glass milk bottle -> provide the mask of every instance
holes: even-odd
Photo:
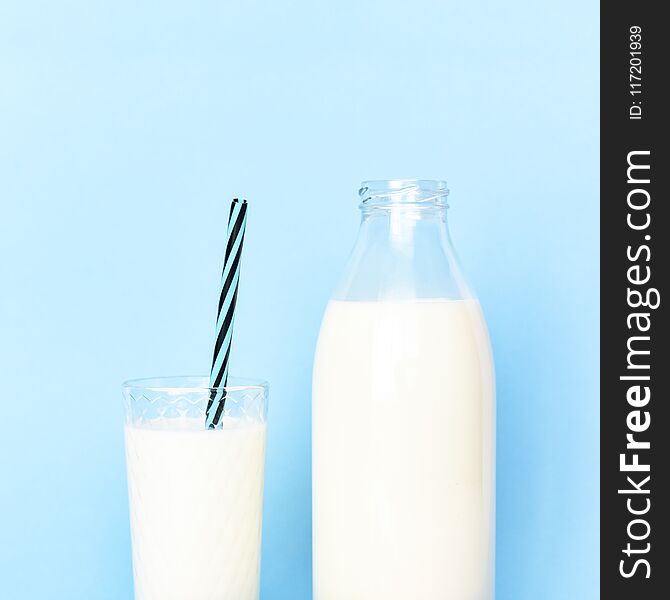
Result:
[[[463,277],[447,231],[447,187],[442,181],[397,180],[364,182],[360,190],[362,218],[359,235],[344,276],[327,307],[319,335],[313,378],[313,600],[492,600],[494,592],[495,473],[495,426],[494,373],[487,329],[479,303]]]

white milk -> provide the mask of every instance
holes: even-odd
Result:
[[[136,600],[257,600],[259,593],[260,545],[266,425],[241,424],[233,419],[224,420],[223,430],[205,430],[202,419],[155,420],[149,428],[126,425],[126,446]],[[182,430],[174,431],[176,422]]]
[[[396,302],[331,301],[324,316],[315,361],[313,388],[313,494],[314,600],[488,600],[493,598],[494,496],[494,411],[493,372],[487,332],[477,300],[450,301],[437,299]]]

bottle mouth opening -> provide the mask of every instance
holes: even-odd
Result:
[[[434,206],[447,207],[447,197],[449,193],[446,182],[441,180],[395,179],[397,180],[372,180],[362,182],[359,191],[359,196],[361,200],[361,208],[376,206],[384,207],[391,206]]]

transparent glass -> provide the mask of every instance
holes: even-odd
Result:
[[[362,217],[359,234],[348,265],[325,311],[314,361],[312,423],[314,600],[407,600],[492,600],[494,592],[495,474],[495,401],[493,364],[487,330],[480,305],[462,273],[447,228],[447,186],[441,181],[395,180],[362,183],[359,194]]]
[[[460,299],[472,297],[472,293],[462,274],[447,228],[448,190],[444,181],[394,180],[363,182],[359,191],[361,215],[361,223],[358,237],[343,277],[333,295],[334,300],[406,300],[418,298],[437,298]]]
[[[206,377],[167,377],[129,381],[122,385],[126,411],[125,432],[135,591],[135,600],[257,600],[259,595],[260,554],[268,390],[267,383],[231,378],[225,388],[211,390]],[[222,393],[225,399],[223,415],[216,429],[205,428],[205,410],[211,392]]]

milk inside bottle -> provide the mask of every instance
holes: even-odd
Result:
[[[460,272],[446,227],[446,187],[443,182],[402,181],[364,183],[361,190],[363,216],[359,237],[344,277],[325,310],[315,358],[313,388],[313,573],[315,600],[489,600],[493,599],[495,507],[495,438],[494,377],[488,336],[481,308]]]

